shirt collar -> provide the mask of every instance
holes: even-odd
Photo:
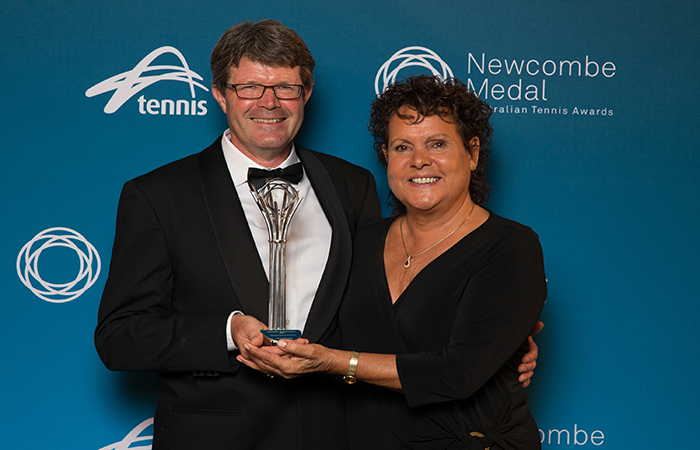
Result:
[[[244,183],[247,183],[247,175],[249,167],[253,167],[265,169],[283,168],[296,163],[300,161],[296,153],[294,143],[292,143],[292,148],[288,157],[279,166],[270,168],[264,167],[250,159],[239,150],[230,140],[230,128],[224,132],[222,139],[222,147],[227,165],[235,186],[237,187]]]

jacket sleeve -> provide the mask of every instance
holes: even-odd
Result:
[[[165,218],[161,217],[152,203],[133,180],[125,184],[119,202],[115,238],[109,272],[98,314],[98,323],[95,333],[95,345],[101,359],[110,370],[155,371],[217,371],[224,372],[232,370],[226,346],[225,328],[228,312],[184,311],[174,307],[173,286],[177,275],[173,263]],[[196,305],[195,298],[189,301]]]

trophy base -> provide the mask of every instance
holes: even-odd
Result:
[[[301,330],[262,330],[262,334],[270,340],[274,345],[281,339],[295,340],[301,336]]]

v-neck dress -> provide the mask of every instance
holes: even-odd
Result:
[[[375,222],[363,228],[356,237],[351,278],[339,317],[344,349],[397,355],[397,367],[403,393],[360,382],[347,388],[347,408],[351,449],[481,449],[490,445],[492,449],[539,449],[540,445],[538,428],[527,406],[525,389],[519,384],[517,367],[528,348],[527,339],[540,314],[546,298],[546,284],[542,252],[538,236],[528,227],[491,213],[487,221],[423,268],[392,305],[383,259],[385,241],[392,219]]]

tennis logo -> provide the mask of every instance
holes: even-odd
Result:
[[[181,52],[174,47],[164,46],[153,51],[145,57],[132,69],[109,78],[89,88],[85,94],[89,98],[108,92],[115,91],[104,108],[104,113],[111,114],[117,111],[130,99],[145,88],[162,81],[177,81],[189,84],[191,99],[174,100],[170,99],[147,99],[143,94],[137,99],[139,114],[160,115],[203,115],[207,113],[206,100],[196,101],[196,87],[208,93],[208,88],[195,80],[202,80],[201,76],[190,69],[188,64]],[[161,65],[150,65],[158,58],[167,54],[174,55],[180,62],[182,66],[165,64]]]
[[[101,264],[99,255],[93,245],[77,232],[67,228],[57,227],[42,231],[24,245],[18,256],[16,265],[18,275],[23,284],[37,296],[46,301],[54,303],[64,303],[78,298],[94,284],[100,274]],[[78,267],[77,274],[73,280],[66,282],[50,282],[43,279],[40,273],[40,269],[51,269],[51,264],[44,264],[40,265],[39,260],[43,252],[50,249],[59,249],[62,248],[73,250],[78,258]],[[61,265],[61,258],[50,261]]]
[[[149,418],[138,425],[126,435],[123,440],[101,448],[100,450],[125,450],[130,449],[134,450],[138,449],[145,450],[150,450],[152,447],[152,442],[153,436],[147,434],[141,435],[145,430],[153,425],[154,418]],[[130,444],[138,444],[138,446],[133,446]]]
[[[410,67],[420,67],[428,70],[431,75],[435,75],[445,79],[454,77],[453,73],[449,66],[433,51],[424,47],[414,46],[401,49],[389,58],[380,68],[375,78],[375,91],[378,96],[390,85],[394,83],[400,71]],[[412,74],[406,74],[407,77]]]

